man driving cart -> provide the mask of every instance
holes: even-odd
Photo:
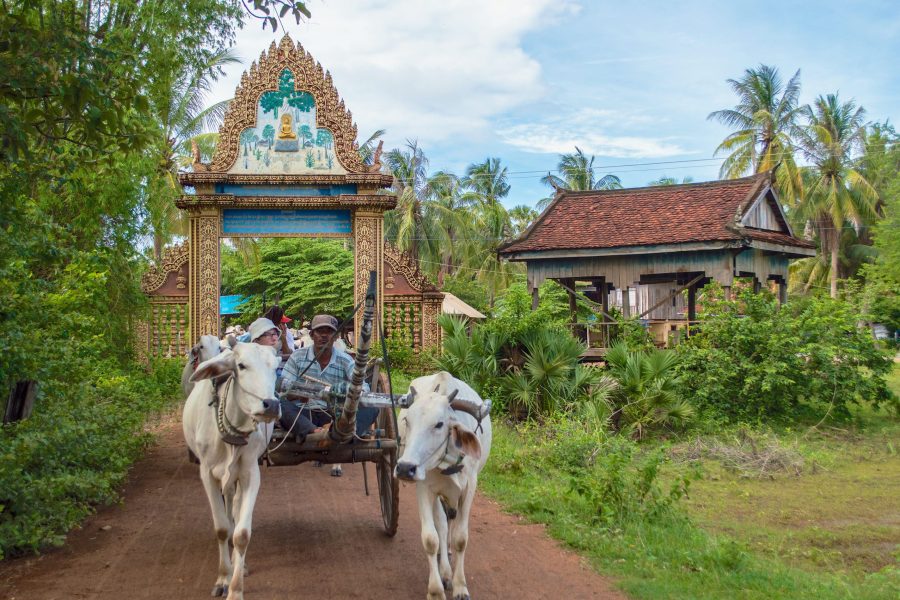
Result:
[[[338,321],[334,316],[323,314],[314,316],[310,325],[310,335],[314,344],[294,351],[284,367],[279,389],[282,395],[280,425],[286,431],[302,439],[308,434],[331,423],[335,416],[335,405],[340,405],[349,388],[354,366],[354,359],[347,353],[334,347],[334,342],[337,337]],[[366,434],[378,416],[379,409],[375,407],[359,407],[356,418],[356,434],[359,438]],[[316,382],[331,386],[330,402],[320,397],[299,397],[296,391],[305,382]],[[369,386],[364,382],[362,391],[369,392]],[[332,471],[332,475],[340,475],[340,468]]]

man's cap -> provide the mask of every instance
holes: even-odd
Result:
[[[314,330],[321,327],[327,327],[335,331],[338,329],[338,320],[333,316],[325,314],[321,314],[315,316],[312,320],[310,327],[310,330]]]
[[[269,318],[262,317],[254,321],[249,327],[250,341],[252,342],[268,331],[277,328]]]
[[[292,321],[293,320],[289,317],[285,315],[281,317],[281,323],[288,323]]]

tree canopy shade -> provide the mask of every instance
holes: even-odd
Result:
[[[160,152],[166,147],[165,130],[151,107],[163,105],[180,73],[195,72],[231,44],[241,7],[227,0],[190,0],[175,10],[162,10],[160,2],[56,0],[5,1],[0,16],[0,178],[0,295],[0,345],[8,349],[0,359],[0,386],[6,390],[11,380],[40,379],[53,386],[54,377],[72,376],[56,370],[58,357],[79,354],[100,361],[130,356],[129,324],[143,304],[137,283],[143,259],[136,253],[147,233],[147,185],[158,173]],[[52,322],[60,339],[49,347],[32,334],[45,329]]]
[[[328,313],[343,319],[352,310],[354,272],[352,252],[346,248],[343,240],[296,238],[266,238],[258,241],[259,260],[257,264],[246,267],[237,251],[226,247],[222,251],[223,277],[223,294],[240,294],[248,298],[240,307],[243,320],[249,322],[263,314],[263,292],[270,306],[277,295],[288,317],[308,319],[319,313]]]

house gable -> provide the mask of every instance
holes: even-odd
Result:
[[[773,191],[767,187],[758,196],[744,213],[740,220],[740,226],[761,230],[779,232],[789,235],[793,235],[792,231]]]

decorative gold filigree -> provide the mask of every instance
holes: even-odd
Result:
[[[356,141],[357,129],[352,120],[352,115],[340,98],[330,75],[299,43],[295,44],[286,34],[277,46],[273,41],[268,51],[261,54],[258,65],[255,61],[244,75],[224,118],[216,151],[209,169],[221,172],[229,171],[238,158],[240,134],[245,128],[255,126],[260,96],[267,91],[277,91],[279,78],[284,69],[290,69],[294,76],[296,90],[310,92],[316,103],[316,127],[328,129],[333,134],[335,154],[339,162],[347,171],[361,173],[368,171],[359,155]]]
[[[441,337],[442,331],[438,322],[438,318],[442,311],[443,294],[438,293],[436,294],[427,294],[423,301],[422,320],[422,345],[423,349],[439,348],[441,343]]]
[[[190,296],[191,304],[190,324],[191,340],[195,340],[205,334],[218,335],[219,301],[219,215],[211,216],[192,216],[191,221],[191,274],[190,278],[191,292]]]
[[[141,289],[146,294],[151,294],[157,290],[164,284],[169,273],[180,271],[183,266],[188,263],[189,256],[188,241],[181,244],[164,250],[162,261],[159,265],[151,265],[147,272],[141,277]]]
[[[367,290],[370,271],[375,270],[377,274],[377,308],[376,320],[380,318],[383,308],[383,247],[383,218],[380,213],[354,213],[354,219],[355,245],[354,249],[355,269],[355,291],[354,295],[357,303],[363,301]],[[357,335],[361,321],[357,319],[355,325]],[[373,339],[377,339],[377,329],[373,334]]]
[[[417,263],[407,254],[401,251],[391,244],[386,243],[384,247],[384,259],[394,272],[403,275],[411,287],[418,292],[437,291],[437,289],[419,269]]]

